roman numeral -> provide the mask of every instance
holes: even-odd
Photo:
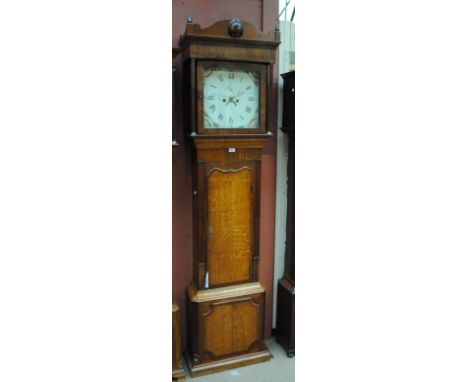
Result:
[[[251,97],[248,97],[248,101],[254,101],[254,97],[253,96],[249,96]]]
[[[232,125],[234,121],[233,121],[232,117],[229,117],[229,123]]]
[[[209,85],[211,86],[210,87],[215,88],[217,87],[213,85]]]
[[[215,112],[216,108],[217,107],[213,104],[208,108],[213,112]]]
[[[218,78],[222,83],[223,79],[223,78],[221,74],[220,75],[219,73]]]
[[[218,118],[221,122],[223,120],[223,116],[220,112],[218,115]]]
[[[248,106],[245,108],[245,110],[248,114],[249,113],[253,110]]]
[[[246,89],[246,91],[251,89],[251,88],[250,84]]]
[[[209,100],[214,100],[214,96],[212,95],[211,95],[206,98]]]
[[[244,120],[244,117],[241,115],[239,115],[242,120]]]
[[[234,79],[234,73],[230,72],[232,73],[228,73],[228,79],[234,80],[232,79]]]

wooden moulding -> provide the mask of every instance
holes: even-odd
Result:
[[[211,362],[206,364],[198,365],[193,364],[190,357],[186,356],[187,361],[190,372],[192,377],[196,377],[231,369],[258,363],[267,361],[271,359],[272,357],[271,353],[267,350],[260,352],[233,357],[223,360]]]
[[[213,301],[225,298],[240,297],[252,294],[260,293],[264,293],[265,289],[258,281],[253,283],[249,283],[237,285],[230,286],[226,287],[202,290],[197,290],[193,284],[189,285],[188,291],[189,297],[192,302],[202,302]]]
[[[235,147],[252,148],[263,148],[264,145],[267,139],[271,137],[273,133],[266,133],[268,134],[249,135],[241,136],[243,135],[212,136],[208,136],[198,135],[194,133],[190,136],[193,140],[195,148],[198,150],[204,149],[223,148]]]
[[[257,47],[276,48],[280,43],[280,35],[279,31],[274,31],[266,32],[258,31],[256,27],[249,23],[241,20],[244,30],[240,37],[234,37],[229,34],[228,27],[231,20],[222,20],[206,28],[201,28],[199,24],[187,23],[185,33],[180,39],[179,46],[182,48],[188,43],[194,40],[199,40],[205,43],[240,44],[256,45]]]
[[[280,34],[278,31],[266,32],[259,31],[252,25],[244,21],[242,23],[244,30],[242,36],[238,37],[231,36],[228,31],[228,27],[230,20],[222,20],[209,27],[202,29],[199,24],[186,23],[186,30],[179,42],[184,62],[188,58],[207,58],[249,62],[260,62],[274,64],[276,56],[275,51],[280,42]]]
[[[265,344],[263,330],[265,295],[265,288],[258,282],[254,282],[225,287],[199,290],[192,284],[187,288],[189,315],[189,346],[185,355],[190,373],[194,377],[270,360],[272,356]]]

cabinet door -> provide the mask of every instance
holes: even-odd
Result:
[[[214,287],[251,281],[254,241],[254,185],[255,175],[253,170],[246,165],[234,170],[225,170],[221,168],[213,168],[207,175],[207,269],[209,273],[209,287]]]
[[[237,300],[206,304],[202,318],[202,343],[204,358],[218,358],[236,353],[240,353],[255,349],[255,345],[261,342],[263,329],[263,305],[261,296],[249,297]]]

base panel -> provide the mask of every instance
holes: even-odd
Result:
[[[196,377],[213,373],[258,363],[267,361],[273,358],[272,354],[267,350],[263,351],[237,356],[221,360],[203,363],[203,364],[194,365],[189,355],[186,353],[186,357],[188,368],[192,377]]]
[[[258,282],[225,287],[202,290],[197,290],[193,285],[188,287],[188,344],[186,356],[188,367],[192,376],[198,376],[265,361],[273,358],[264,342],[264,312],[265,290]]]

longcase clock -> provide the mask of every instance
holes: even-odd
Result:
[[[187,361],[191,374],[195,376],[258,362],[270,360],[271,355],[264,343],[264,323],[265,289],[259,282],[259,226],[261,153],[264,143],[273,135],[267,131],[275,53],[279,40],[279,32],[262,33],[250,24],[234,19],[221,21],[205,29],[189,21],[179,43],[183,60],[184,92],[184,122],[186,134],[193,143],[193,281],[187,288],[188,304],[188,340]]]

